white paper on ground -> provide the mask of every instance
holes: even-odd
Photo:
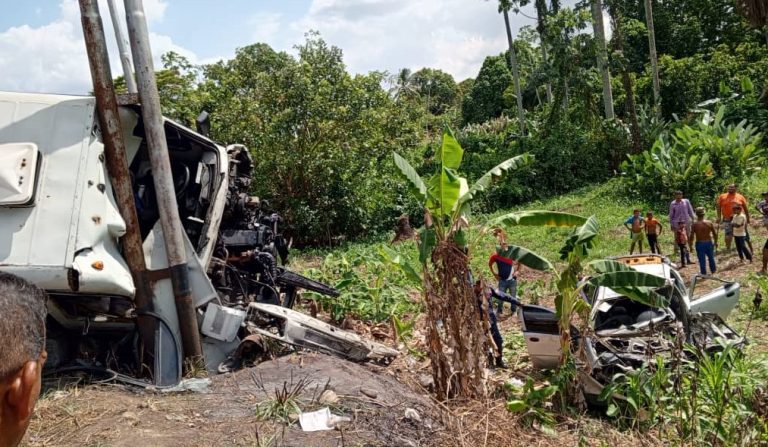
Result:
[[[314,412],[302,413],[299,418],[300,423],[302,430],[306,432],[326,430],[331,430],[335,427],[331,424],[331,417],[332,415],[328,406]]]
[[[328,407],[323,408],[313,412],[303,413],[299,416],[299,420],[302,430],[306,432],[326,430],[333,430],[337,424],[341,422],[348,422],[352,420],[348,417],[333,415]]]

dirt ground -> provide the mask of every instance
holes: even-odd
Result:
[[[72,387],[50,392],[39,403],[24,446],[211,446],[287,446],[317,447],[350,445],[392,446],[440,445],[433,443],[445,431],[440,421],[442,413],[426,394],[416,393],[396,380],[387,368],[368,364],[359,365],[322,354],[310,353],[296,353],[229,374],[212,377],[210,392],[166,394],[113,385]],[[325,390],[330,388],[340,399],[329,405],[333,414],[350,417],[353,421],[342,423],[338,430],[304,433],[297,423],[288,425],[258,420],[256,409],[257,403],[272,398],[274,390],[280,390],[285,386],[291,388],[299,382],[305,384],[299,398],[302,411],[312,411],[325,406],[317,401]],[[421,421],[405,417],[406,409],[414,409]]]
[[[530,367],[517,318],[506,313],[499,321],[505,338],[507,369],[489,370],[489,397],[486,401],[437,403],[423,387],[430,374],[427,361],[405,354],[388,366],[356,364],[321,354],[299,352],[230,374],[213,377],[209,392],[168,394],[119,385],[68,385],[51,383],[41,399],[23,445],[30,447],[57,446],[254,446],[258,447],[301,446],[313,447],[338,446],[404,446],[411,447],[532,445],[536,446],[587,445],[658,446],[666,444],[650,433],[619,432],[597,412],[581,414],[558,415],[555,436],[546,435],[535,427],[525,427],[516,415],[506,411],[503,385],[512,378],[542,377]],[[325,389],[331,389],[340,399],[329,405],[333,414],[351,418],[335,430],[307,433],[296,424],[259,420],[256,409],[259,403],[271,400],[275,389],[290,388],[301,380],[305,384],[298,400],[302,411],[311,411],[326,406],[317,401]],[[751,317],[755,286],[750,277],[760,266],[740,263],[734,253],[719,254],[719,277],[742,281],[741,303],[728,320],[742,334],[747,329],[753,351],[768,351],[768,322]],[[371,337],[372,330],[357,322],[352,328]],[[697,271],[692,265],[680,271],[687,280]],[[544,298],[540,304],[552,306],[552,298]]]

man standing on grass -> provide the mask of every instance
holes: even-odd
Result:
[[[18,445],[23,437],[29,423],[40,392],[42,368],[47,356],[45,349],[45,340],[46,296],[42,290],[13,275],[0,272],[0,350],[0,447],[13,447]]]
[[[701,274],[706,276],[706,264],[708,260],[711,275],[716,272],[715,253],[718,243],[718,234],[712,222],[705,219],[705,209],[700,207],[695,210],[697,220],[692,226],[692,231],[689,237],[689,244],[695,242],[697,256]]]
[[[633,214],[624,222],[624,226],[630,231],[631,243],[629,253],[631,256],[637,243],[639,247],[638,253],[642,253],[643,249],[643,232],[645,225],[644,219],[640,214],[640,209],[634,209]]]
[[[733,237],[733,229],[731,224],[733,216],[733,204],[739,204],[745,212],[747,226],[749,225],[750,219],[747,201],[744,196],[737,192],[737,188],[735,184],[731,184],[727,186],[727,192],[719,195],[716,202],[717,218],[717,224],[723,224],[725,237],[726,250],[730,250]],[[748,233],[747,238],[748,241]]]
[[[689,200],[683,197],[683,192],[678,190],[674,192],[675,199],[669,204],[669,216],[670,226],[673,232],[676,231],[680,223],[684,224],[686,229],[686,233],[690,235],[693,221],[695,220],[694,210]],[[675,254],[677,251],[677,244],[675,244]],[[690,252],[692,250],[692,246],[688,246]]]
[[[508,248],[507,242],[502,241],[496,253],[492,254],[488,263],[490,269],[493,275],[498,282],[498,289],[502,292],[507,293],[516,299],[518,263],[511,259],[500,255],[500,253],[506,252]],[[497,299],[497,314],[501,317],[504,307],[504,301]],[[512,313],[514,314],[516,310],[514,304],[512,304]]]
[[[645,228],[646,234],[648,240],[649,248],[652,253],[662,255],[658,242],[658,238],[661,234],[663,232],[663,228],[659,221],[655,219],[652,212],[646,212]]]

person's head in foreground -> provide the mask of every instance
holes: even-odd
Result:
[[[46,295],[44,291],[22,279],[7,273],[0,272],[0,447],[11,447],[19,444],[27,428],[40,392],[42,367],[46,359],[45,342]]]
[[[705,209],[702,207],[697,207],[695,211],[696,216],[702,218],[704,217],[705,213]]]

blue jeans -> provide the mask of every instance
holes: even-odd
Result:
[[[499,280],[498,289],[502,292],[507,293],[516,299],[517,280],[513,278],[508,280]],[[504,307],[504,301],[497,299],[497,311],[499,315],[501,315]]]
[[[708,260],[711,275],[716,272],[716,267],[714,255],[714,245],[712,241],[700,241],[695,243],[697,257],[699,262],[700,272],[702,275],[706,275],[706,261]]]

